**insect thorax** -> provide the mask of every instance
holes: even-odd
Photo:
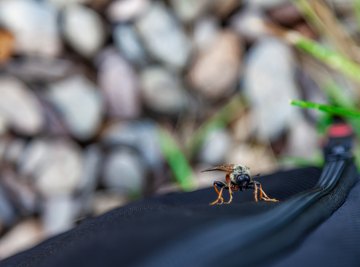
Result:
[[[230,173],[230,177],[231,181],[235,181],[235,179],[238,175],[245,174],[249,175],[250,179],[251,178],[250,169],[246,166],[240,165],[236,165],[233,170],[231,174]]]

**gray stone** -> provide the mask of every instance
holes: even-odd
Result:
[[[5,120],[6,124],[18,131],[25,134],[32,135],[37,133],[41,130],[43,123],[43,118],[40,106],[38,101],[34,95],[18,80],[7,76],[0,78],[1,97],[0,100],[0,116]]]
[[[187,101],[185,93],[185,89],[181,86],[180,79],[175,74],[168,71],[160,67],[152,67],[144,70],[141,75],[141,88],[142,96],[146,105],[151,109],[158,112],[171,115],[176,114],[182,111],[187,106]]]
[[[148,9],[150,5],[150,1],[148,0],[116,0],[118,1],[113,1],[108,8],[107,13],[111,21],[120,22],[132,20],[136,19],[138,17]]]
[[[83,160],[80,148],[70,141],[60,140],[53,140],[50,142],[48,141],[44,144],[39,143],[37,147],[31,148],[36,151],[30,151],[25,155],[25,159],[30,158],[31,154],[37,157],[30,163],[28,163],[27,168],[23,167],[23,172],[29,173],[34,178],[35,186],[44,197],[51,197],[59,195],[69,195],[79,188],[83,167]]]
[[[139,193],[141,192],[144,185],[145,174],[145,170],[138,156],[129,150],[124,149],[112,151],[109,155],[106,160],[104,167],[104,183],[106,187],[128,195]]]
[[[6,71],[10,74],[20,78],[22,80],[28,82],[39,82],[37,81],[46,82],[52,82],[56,80],[61,79],[73,72],[75,68],[74,64],[68,60],[62,59],[49,58],[27,57],[20,60],[13,60],[6,64]]]
[[[16,217],[15,209],[14,208],[7,196],[4,188],[0,183],[0,223],[5,226],[10,226],[15,221]]]
[[[260,10],[254,9],[250,9],[248,8],[243,10],[234,16],[231,20],[231,27],[242,37],[246,40],[250,42],[256,41],[258,39],[268,35],[267,30],[265,27],[265,20],[264,16]]]
[[[105,32],[104,27],[102,21],[100,17],[96,12],[91,9],[84,6],[76,5],[71,5],[65,9],[63,30],[65,37],[72,47],[80,54],[85,57],[93,57],[102,46],[105,41]]]
[[[93,207],[93,211],[95,215],[100,215],[111,210],[122,206],[128,202],[128,198],[124,195],[117,193],[119,192],[107,191],[99,191],[101,192],[96,192],[94,196]]]
[[[191,47],[186,35],[181,27],[171,15],[166,7],[162,4],[158,3],[154,3],[152,6],[136,23],[137,28],[141,35],[150,53],[155,57],[172,67],[181,68],[185,66],[189,58]]]
[[[46,236],[52,236],[63,232],[68,230],[74,226],[77,208],[78,208],[71,197],[66,195],[59,196],[53,196],[46,199],[44,205],[44,209],[42,217],[42,221],[44,228],[44,232]]]
[[[38,220],[32,219],[28,219],[23,221],[18,224],[3,236],[0,241],[0,260],[11,256],[19,252],[30,248],[38,243],[44,239],[45,237],[43,233],[41,224]]]
[[[90,147],[86,148],[84,152],[83,163],[83,169],[79,184],[80,193],[78,197],[81,204],[81,208],[80,212],[84,214],[89,214],[92,210],[92,204],[95,192],[96,187],[99,181],[99,178],[103,155],[100,149],[97,145],[91,145]]]
[[[186,23],[191,22],[198,18],[199,17],[210,7],[212,0],[199,0],[195,1],[191,0],[171,0],[171,3],[177,15],[182,21]]]
[[[193,41],[195,46],[197,50],[205,50],[209,48],[217,38],[220,31],[219,22],[216,18],[212,17],[207,17],[197,20],[194,26],[193,35]]]
[[[28,55],[32,55],[50,57],[56,56],[61,51],[61,43],[59,37],[57,25],[57,12],[52,6],[42,2],[30,0],[2,0],[0,3],[0,23],[8,29],[15,35],[16,45],[16,51]]]
[[[116,145],[121,145],[136,148],[140,152],[145,164],[151,168],[152,168],[154,172],[159,169],[163,161],[161,149],[158,140],[158,131],[155,124],[150,121],[134,121],[136,122],[118,123],[114,124],[109,127],[104,133],[102,140],[103,143],[110,147]]]
[[[74,76],[64,80],[63,80],[51,85],[50,90],[48,93],[48,98],[59,111],[62,115],[66,124],[73,135],[78,138],[84,140],[91,138],[97,131],[100,125],[103,114],[104,105],[102,97],[95,85],[93,84],[83,76]]]
[[[206,97],[215,99],[223,97],[235,89],[239,71],[242,53],[241,43],[235,33],[228,31],[224,31],[217,36],[215,41],[210,46],[210,47],[200,52],[193,65],[190,70],[189,78],[192,85],[196,89]]]
[[[123,24],[118,24],[114,29],[113,35],[116,46],[124,57],[131,62],[140,65],[146,64],[147,58],[144,48],[139,39],[138,33],[135,30],[133,25]]]
[[[139,115],[141,107],[140,98],[140,92],[136,74],[132,67],[122,58],[119,55],[115,50],[109,49],[102,54],[102,59],[99,65],[98,78],[98,82],[100,87],[103,91],[108,104],[107,107],[111,116],[119,118],[135,118]]]
[[[279,40],[271,38],[263,38],[251,48],[248,54],[248,58],[244,75],[244,89],[252,108],[252,121],[257,133],[257,137],[261,140],[266,142],[277,138],[282,131],[287,128],[298,112],[298,110],[289,105],[289,100],[299,98],[296,84],[294,80],[294,58],[291,48]]]
[[[202,163],[207,163],[210,165],[217,165],[223,163],[230,148],[232,144],[231,136],[227,131],[223,129],[219,129],[211,132],[205,139],[201,149],[199,157]]]
[[[46,0],[49,2],[53,5],[59,8],[64,8],[62,7],[70,6],[76,4],[85,4],[90,2],[94,0]]]

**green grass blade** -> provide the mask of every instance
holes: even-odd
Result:
[[[353,118],[360,119],[360,112],[356,110],[340,107],[322,104],[306,101],[297,100],[293,100],[292,99],[291,104],[292,105],[303,108],[312,109],[316,109],[323,112],[329,113],[335,115]]]
[[[163,129],[159,129],[159,139],[161,148],[164,156],[177,182],[183,190],[188,191],[194,189],[194,178],[193,174],[192,169],[186,158],[184,154],[180,149],[171,134],[167,131]]]
[[[352,61],[338,53],[331,50],[316,42],[304,37],[300,35],[297,35],[291,40],[295,47],[304,52],[312,56],[326,64],[336,70],[342,73],[355,81],[360,82],[360,65]]]

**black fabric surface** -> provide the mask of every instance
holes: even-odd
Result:
[[[236,192],[232,205],[211,206],[207,204],[215,199],[216,195],[213,188],[188,193],[175,193],[142,200],[112,211],[100,217],[87,220],[73,230],[48,240],[29,250],[14,256],[0,263],[0,267],[15,266],[50,266],[139,266],[145,263],[147,258],[154,255],[161,255],[161,250],[177,243],[180,237],[190,237],[203,228],[216,221],[220,222],[234,218],[246,218],[267,211],[280,203],[253,202],[252,191]],[[334,258],[337,251],[351,247],[348,253],[357,252],[356,241],[360,240],[359,222],[360,218],[360,209],[353,206],[359,197],[358,195],[347,202],[340,210],[347,207],[348,211],[333,216],[329,219],[335,220],[329,225],[328,220],[315,232],[309,236],[312,240],[307,239],[304,243],[311,242],[318,252],[324,253],[319,257],[326,257],[325,252],[330,250]],[[322,170],[315,168],[305,168],[275,174],[258,178],[268,195],[283,201],[298,193],[311,189],[316,183]],[[301,253],[295,252],[283,259],[279,258],[277,262],[272,262],[273,266],[326,266],[324,265],[310,265],[314,262],[306,254],[308,249],[301,244]],[[336,247],[340,242],[324,244],[324,240],[340,240],[343,230],[347,235],[344,247]],[[189,247],[188,253],[196,253],[199,247]],[[348,256],[348,263],[352,264],[356,258]],[[342,223],[349,228],[340,230]],[[358,185],[354,190],[360,190]],[[331,219],[335,216],[340,216],[339,218]],[[327,225],[325,229],[321,230],[323,226]],[[321,251],[320,246],[325,246]],[[329,245],[333,245],[331,251]],[[310,254],[315,258],[314,253]],[[321,233],[317,234],[320,229]],[[353,246],[349,245],[353,242]]]

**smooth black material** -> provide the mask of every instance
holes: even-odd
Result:
[[[29,250],[14,256],[0,263],[0,267],[19,266],[35,267],[76,266],[86,266],[90,267],[101,266],[147,266],[147,259],[153,259],[154,255],[161,257],[163,252],[177,244],[181,238],[194,236],[200,231],[207,227],[236,219],[248,219],[268,211],[283,203],[296,194],[310,190],[318,181],[321,171],[317,168],[306,168],[296,170],[281,172],[264,177],[257,178],[262,184],[264,189],[270,197],[278,198],[282,202],[278,203],[253,202],[252,191],[236,192],[232,205],[211,206],[207,205],[217,197],[212,188],[188,193],[175,193],[163,196],[142,200],[112,211],[100,217],[87,220],[73,230],[48,240]],[[292,248],[266,259],[260,266],[283,264],[278,266],[321,266],[315,257],[312,265],[306,254],[301,255],[305,264],[301,264],[300,256],[296,252],[296,245],[303,249],[300,240]],[[230,262],[238,262],[237,266],[241,266],[242,258],[234,252],[229,256]],[[197,254],[202,248],[202,244],[188,248],[187,255]],[[359,216],[356,220],[340,222],[345,227],[351,223],[350,229],[360,229],[353,226],[360,221]],[[337,244],[333,243],[328,251],[335,257],[336,253],[343,253],[341,247],[335,250]],[[360,231],[351,233],[352,237],[346,236],[347,240],[356,241],[360,240]],[[174,262],[187,256],[182,254],[176,258],[165,263],[161,266],[172,266]],[[226,257],[215,261],[213,266],[222,266],[221,262],[226,262]],[[351,206],[355,214],[360,216],[360,208]],[[329,226],[325,235],[330,236],[333,226]],[[256,251],[250,251],[248,257],[256,257]],[[336,231],[336,238],[341,238],[340,232]],[[229,251],[236,244],[229,243]],[[233,233],[224,231],[223,235],[230,235]],[[323,253],[328,250],[324,246]],[[208,240],[205,242],[214,242],[214,240]],[[297,265],[292,265],[295,260]]]

